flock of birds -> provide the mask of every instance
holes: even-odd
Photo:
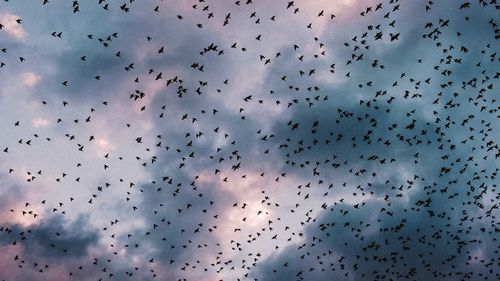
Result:
[[[227,1],[193,0],[180,3],[173,1],[39,1],[24,7],[25,17],[3,17],[23,1],[5,0],[0,5],[0,69],[2,116],[0,205],[0,280],[496,280],[500,279],[498,160],[500,153],[498,142],[499,96],[496,87],[498,79],[499,4],[494,0],[454,1],[290,1]],[[16,42],[11,30],[24,30],[29,33]],[[41,74],[23,81],[19,80],[28,70]],[[31,33],[41,32],[37,40],[30,41]],[[59,10],[60,20],[53,18],[52,10]]]

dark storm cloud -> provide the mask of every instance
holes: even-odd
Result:
[[[425,212],[415,212],[400,205],[391,208],[395,215],[380,214],[380,209],[388,206],[379,202],[369,202],[359,210],[347,205],[336,205],[318,217],[318,221],[307,227],[304,234],[304,242],[307,247],[290,246],[280,254],[262,262],[256,271],[254,276],[262,280],[330,280],[334,278],[338,280],[364,280],[368,278],[379,280],[393,278],[415,280],[452,280],[459,278],[469,280],[486,277],[495,278],[490,258],[480,262],[474,259],[481,248],[480,260],[492,255],[497,251],[490,248],[492,241],[479,239],[467,240],[460,238],[465,229],[449,223],[451,219],[447,216],[430,218]],[[484,226],[479,222],[467,223],[467,233],[472,237],[480,237]],[[348,215],[340,215],[338,210],[349,211]],[[366,221],[375,214],[377,221]],[[402,218],[398,215],[402,213],[411,214]],[[446,232],[441,228],[447,223]],[[343,226],[349,224],[348,228]]]
[[[429,118],[430,104],[425,104],[421,107],[400,98],[405,88],[413,92],[425,92],[424,100],[429,103],[435,99],[434,93],[421,89],[416,89],[409,83],[400,83],[397,88],[391,89],[390,85],[404,72],[415,73],[414,69],[427,68],[432,61],[423,46],[433,43],[417,41],[412,38],[403,41],[398,47],[398,57],[388,52],[376,57],[389,66],[390,71],[375,73],[353,71],[363,87],[353,84],[331,89],[320,86],[322,93],[334,92],[338,98],[334,100],[329,96],[329,102],[318,102],[310,108],[307,104],[296,106],[290,120],[301,125],[291,133],[291,126],[283,122],[276,122],[274,130],[281,140],[288,138],[287,147],[281,149],[285,158],[295,165],[304,164],[309,171],[315,168],[322,170],[314,161],[321,163],[335,154],[338,158],[337,163],[349,162],[348,168],[358,167],[379,174],[377,178],[354,178],[352,184],[360,183],[367,194],[373,190],[381,201],[372,198],[355,208],[350,205],[329,205],[316,222],[307,227],[304,236],[305,245],[298,244],[287,248],[282,252],[263,261],[253,275],[260,280],[351,280],[398,278],[408,278],[412,280],[444,280],[496,277],[492,267],[498,251],[488,247],[496,240],[489,235],[496,231],[491,217],[483,221],[472,219],[474,213],[473,208],[463,206],[475,205],[484,208],[477,200],[487,188],[483,186],[480,193],[469,180],[473,177],[481,174],[488,187],[496,187],[491,178],[469,161],[464,165],[448,161],[449,154],[453,154],[453,160],[477,158],[480,154],[470,149],[479,144],[472,140],[466,145],[459,142],[468,136],[459,126],[442,126],[450,121],[442,121],[452,112],[433,107],[440,115]],[[393,157],[399,166],[407,167],[410,173],[408,179],[403,175],[391,175],[394,166],[385,167],[377,161],[367,161],[368,156],[382,154],[387,162]],[[467,66],[483,59],[467,57],[463,59],[464,64],[453,68],[457,81],[467,81],[474,72]],[[389,106],[384,102],[373,101],[368,97],[378,89],[387,89],[390,95],[396,96],[396,100]],[[424,64],[400,63],[400,59],[414,53],[415,49],[423,50]],[[398,193],[404,194],[409,186],[414,192],[406,198],[410,202],[398,201]],[[437,77],[427,74],[436,84],[448,81],[445,77]],[[468,93],[464,91],[457,102],[467,104]],[[352,113],[353,117],[345,118],[337,111],[339,107],[344,112]],[[439,170],[444,167],[452,168],[452,173],[442,175]],[[411,123],[414,118],[416,127],[408,131],[403,125]],[[484,40],[490,36],[487,32],[482,32],[478,35]],[[359,92],[362,105],[351,94]],[[338,210],[349,210],[349,215],[339,215]],[[369,81],[374,81],[373,89],[363,84]],[[329,170],[326,174],[335,178],[336,171]],[[344,136],[339,144],[334,140],[340,135]],[[397,128],[386,130],[391,124],[398,124]],[[391,146],[382,145],[386,139],[391,141]],[[377,229],[370,232],[367,222]],[[442,131],[454,138],[443,138]],[[415,108],[417,113],[404,116]],[[319,124],[318,128],[311,127],[316,120]],[[373,135],[366,135],[367,130],[373,130]],[[390,136],[403,136],[402,141]],[[471,193],[475,194],[476,200],[470,200]],[[380,85],[379,81],[385,81],[387,85]],[[477,239],[464,239],[464,235]],[[381,143],[374,142],[379,138],[383,139]],[[456,205],[455,201],[462,202],[462,206]],[[386,113],[385,109],[391,109],[391,114]],[[423,142],[419,145],[415,141],[419,139]],[[425,76],[413,78],[424,80]],[[294,169],[284,168],[289,173]],[[330,145],[325,144],[326,139],[330,141]],[[363,161],[357,157],[364,155]],[[363,136],[370,137],[363,141]],[[477,26],[485,26],[476,22]],[[451,222],[462,221],[458,224]]]
[[[75,221],[68,224],[62,216],[55,216],[47,220],[43,221],[33,227],[27,228],[19,225],[5,226],[3,228],[11,230],[3,233],[4,247],[7,242],[16,242],[21,245],[26,254],[42,255],[57,260],[63,259],[67,257],[81,257],[87,255],[89,247],[95,246],[99,240],[99,236],[95,229],[92,229],[87,219],[80,217]]]
[[[201,31],[195,32],[190,32],[190,26],[195,24],[188,19],[181,22],[175,17],[160,17],[153,21],[139,9],[132,10],[129,21],[123,21],[119,11],[106,12],[97,5],[83,5],[82,12],[91,19],[83,21],[83,16],[77,18],[72,26],[65,26],[63,30],[56,30],[61,32],[64,39],[52,38],[47,39],[46,34],[52,33],[57,26],[73,17],[69,10],[63,9],[66,3],[52,3],[60,9],[28,9],[21,3],[14,3],[11,10],[21,17],[38,17],[51,16],[54,20],[47,22],[43,21],[39,26],[27,26],[30,30],[29,38],[41,38],[35,43],[41,52],[32,57],[27,52],[31,46],[10,40],[7,49],[15,50],[36,65],[33,70],[50,74],[41,80],[42,96],[47,99],[52,99],[54,93],[75,101],[99,102],[106,99],[110,92],[119,92],[118,96],[128,96],[134,92],[120,93],[123,89],[123,83],[138,76],[149,69],[157,70],[153,76],[162,71],[183,69],[192,63],[192,56],[200,51],[195,48],[212,36]],[[163,45],[165,49],[165,54],[154,57],[141,58],[143,53],[156,53]],[[46,48],[58,40],[65,43],[53,48]],[[135,68],[125,72],[124,68],[133,62]],[[166,33],[170,35],[168,41],[161,41],[162,36]],[[12,67],[19,71],[19,67],[13,60]],[[105,83],[94,78],[99,75]],[[153,45],[146,38],[151,36]],[[67,80],[67,88],[61,84]],[[144,34],[143,30],[148,30],[148,35]],[[75,93],[68,97],[67,92]],[[158,47],[153,51],[151,45]],[[115,56],[120,51],[120,57]],[[105,25],[99,24],[106,21]],[[85,60],[80,59],[85,56]]]
[[[189,276],[196,278],[203,278],[197,273],[184,272],[181,268],[188,266],[180,261],[188,262],[193,266],[197,265],[196,261],[202,260],[209,252],[220,251],[217,246],[219,241],[216,235],[218,221],[215,217],[224,206],[223,202],[232,202],[231,195],[219,193],[213,185],[200,185],[193,180],[195,176],[183,171],[178,170],[177,164],[161,163],[155,172],[155,182],[139,184],[141,201],[136,204],[138,215],[145,223],[144,227],[131,229],[118,238],[118,244],[127,246],[127,253],[131,255],[144,256],[144,259],[151,260],[155,264],[167,265],[159,269],[163,278],[179,278]],[[194,184],[187,185],[190,181]]]

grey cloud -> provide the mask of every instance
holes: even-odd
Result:
[[[11,230],[8,232],[4,233],[4,243],[8,241],[14,243],[14,240],[21,245],[26,254],[36,254],[50,257],[55,260],[60,260],[66,257],[82,257],[88,254],[88,248],[98,244],[99,236],[95,229],[89,229],[90,225],[87,219],[80,217],[75,221],[69,224],[65,222],[63,216],[56,216],[49,219],[43,220],[38,224],[33,227],[25,228],[19,225],[8,225],[3,228]]]

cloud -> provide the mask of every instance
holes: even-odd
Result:
[[[24,82],[27,86],[31,87],[35,86],[40,80],[42,78],[38,75],[32,72],[25,72],[23,76]]]
[[[462,278],[483,276],[494,279],[495,272],[477,265],[478,255],[483,257],[483,266],[485,260],[490,260],[494,254],[491,249],[486,256],[484,252],[492,241],[477,242],[467,241],[457,235],[463,231],[462,226],[447,224],[443,230],[442,219],[428,216],[427,212],[406,208],[402,205],[388,205],[383,202],[370,201],[358,209],[345,204],[330,206],[318,217],[317,221],[306,227],[303,240],[295,245],[291,245],[278,253],[260,262],[252,273],[252,277],[262,280],[332,280],[364,280],[368,278],[386,279],[391,278],[413,278],[417,280],[432,280],[436,278],[443,280],[453,280],[458,276]],[[471,236],[480,235],[481,221],[466,223]],[[389,209],[390,217],[379,210]],[[409,215],[402,218],[400,213],[406,213]],[[438,210],[431,207],[429,212]]]
[[[67,278],[69,272],[75,269],[78,262],[82,263],[86,259],[90,248],[97,246],[100,237],[93,226],[90,225],[88,219],[82,216],[72,222],[68,222],[63,216],[59,215],[49,218],[40,220],[36,223],[28,226],[24,226],[16,224],[8,225],[2,224],[0,235],[0,247],[4,253],[2,264],[6,263],[11,264],[11,268],[7,271],[3,271],[2,277],[10,277],[10,280],[17,280],[39,278],[33,276],[45,276],[45,278]]]
[[[76,221],[69,223],[61,216],[55,216],[48,219],[41,219],[38,223],[28,226],[22,226],[16,225],[4,226],[4,229],[10,229],[10,231],[3,235],[3,241],[17,241],[22,247],[26,254],[32,254],[43,255],[47,257],[52,257],[56,259],[61,259],[65,257],[80,256],[85,256],[89,248],[97,243],[99,235],[91,229],[88,220],[83,217],[79,217]]]
[[[24,41],[27,35],[21,24],[15,21],[21,18],[15,14],[11,14],[7,12],[4,12],[4,13],[0,15],[0,22],[3,26],[3,30],[9,34],[11,36],[17,40],[22,41]]]
[[[32,120],[32,125],[35,127],[44,127],[49,125],[50,123],[50,121],[46,119],[40,118],[36,118]]]

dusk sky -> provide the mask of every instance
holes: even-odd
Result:
[[[500,280],[499,144],[499,119],[500,5],[495,0],[443,1],[377,0],[188,0],[88,0],[0,0],[0,280],[252,280],[267,281],[316,280]]]

